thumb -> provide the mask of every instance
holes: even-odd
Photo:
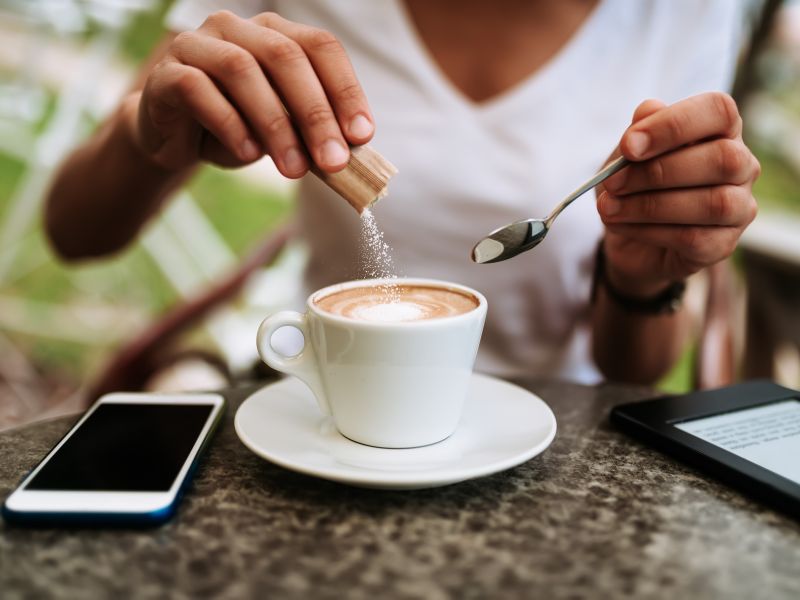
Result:
[[[653,114],[666,107],[668,104],[656,99],[647,99],[639,104],[635,110],[631,121],[631,125]],[[603,184],[625,177],[624,168],[621,172],[612,176],[602,184],[597,187],[596,196],[600,203],[601,197],[605,191],[605,185]],[[615,159],[621,155],[621,151],[620,146],[627,132],[627,129],[617,146],[611,154],[605,164]]]

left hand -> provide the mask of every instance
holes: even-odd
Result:
[[[668,106],[656,100],[646,100],[636,109],[631,126],[626,130],[614,155],[622,154],[634,163],[608,179],[597,190],[598,210],[606,227],[605,246],[607,274],[612,285],[624,293],[645,298],[655,296],[673,282],[680,280],[731,255],[743,231],[756,215],[757,207],[751,188],[760,173],[760,164],[742,141],[742,123],[735,101],[727,94],[712,92],[692,97]]]

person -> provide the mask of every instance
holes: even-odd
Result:
[[[629,382],[653,382],[669,369],[686,345],[689,318],[685,309],[674,310],[684,279],[729,256],[757,209],[751,187],[761,168],[742,140],[742,121],[729,90],[751,3],[724,0],[505,0],[494,2],[474,0],[235,0],[178,0],[167,19],[171,32],[145,65],[135,87],[98,132],[66,160],[54,181],[46,209],[46,227],[55,250],[67,260],[104,256],[124,248],[201,162],[236,168],[269,156],[285,177],[302,178],[298,193],[298,217],[311,252],[304,280],[308,291],[354,277],[360,224],[355,211],[307,172],[311,164],[333,173],[346,165],[350,145],[369,142],[400,169],[375,212],[402,274],[458,281],[486,293],[490,307],[476,369],[503,377],[537,374],[590,382],[602,376]],[[493,228],[521,218],[540,217],[611,158],[622,154],[633,163],[596,189],[596,209],[583,197],[560,216],[545,242],[532,251],[505,263],[478,266],[468,260],[471,246]]]

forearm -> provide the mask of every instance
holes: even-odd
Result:
[[[151,161],[141,152],[134,139],[133,128],[140,94],[136,92],[127,97],[116,112],[93,137],[73,152],[61,166],[53,181],[46,201],[45,222],[47,233],[54,248],[62,258],[69,260],[102,256],[119,250],[131,241],[149,217],[155,213],[169,194],[187,178],[192,169],[185,169],[179,172],[166,170]]]
[[[684,307],[673,313],[647,314],[632,312],[610,296],[606,287],[601,280],[597,286],[592,308],[593,355],[597,365],[605,377],[611,380],[645,384],[652,384],[666,374],[676,362],[685,348],[691,328],[689,312]]]
[[[593,355],[597,365],[605,377],[612,380],[633,383],[651,384],[666,374],[675,363],[684,349],[690,329],[689,312],[684,308],[672,314],[648,315],[632,313],[623,308],[610,298],[603,285],[599,285],[592,312]]]

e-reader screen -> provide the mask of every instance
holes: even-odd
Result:
[[[677,428],[775,473],[800,485],[800,399],[789,399],[757,407],[741,409],[712,416],[688,420],[672,424]]]

